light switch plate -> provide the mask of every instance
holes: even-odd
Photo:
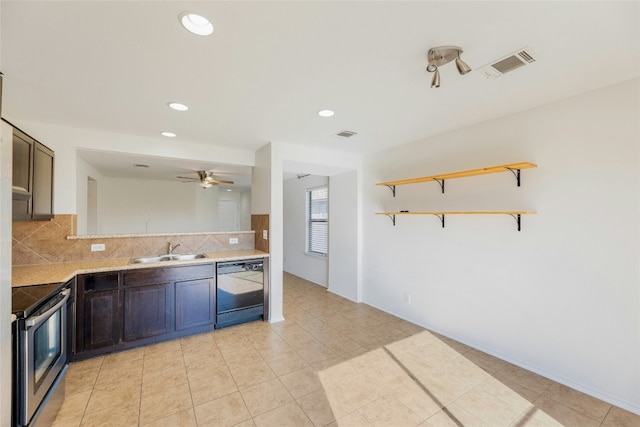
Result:
[[[91,250],[92,252],[99,251],[105,251],[105,244],[91,244]]]
[[[229,244],[238,244],[238,238],[230,238],[229,240]]]
[[[268,230],[263,230],[262,233],[262,237],[264,240],[268,240]]]

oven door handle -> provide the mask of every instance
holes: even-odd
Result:
[[[47,320],[51,314],[58,310],[62,306],[64,305],[69,298],[70,294],[70,289],[65,289],[59,294],[64,295],[63,299],[50,309],[46,311],[46,312],[34,317],[28,318],[25,322],[27,329],[32,327],[37,326]]]

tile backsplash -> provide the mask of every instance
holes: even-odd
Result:
[[[181,244],[175,253],[196,253],[255,249],[255,234],[251,232],[205,233],[200,234],[188,233],[182,234],[174,233],[164,236],[153,235],[121,236],[102,236],[94,238],[76,238],[76,215],[55,215],[51,221],[13,222],[12,251],[12,262],[13,266],[45,264],[116,258],[127,258],[157,255],[166,253],[168,241],[174,245]],[[91,244],[105,244],[105,251],[91,251]],[[238,244],[229,244],[229,238],[238,238]]]
[[[261,250],[265,252],[269,252],[269,242],[268,238],[269,228],[269,214],[251,214],[251,227],[255,234],[255,249]],[[264,233],[266,230],[267,236],[266,234],[267,239],[264,238]]]

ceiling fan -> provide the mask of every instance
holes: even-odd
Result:
[[[214,176],[212,171],[197,171],[198,178],[192,177],[177,176],[176,178],[187,180],[182,182],[190,182],[199,181],[199,185],[204,188],[208,188],[214,185],[217,185],[221,183],[228,184],[234,184],[234,182],[225,180],[218,179]]]

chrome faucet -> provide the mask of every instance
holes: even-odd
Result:
[[[178,248],[181,245],[179,244],[178,244],[174,246],[169,242],[167,242],[168,244],[168,249],[167,253],[168,255],[172,255],[174,250]]]

